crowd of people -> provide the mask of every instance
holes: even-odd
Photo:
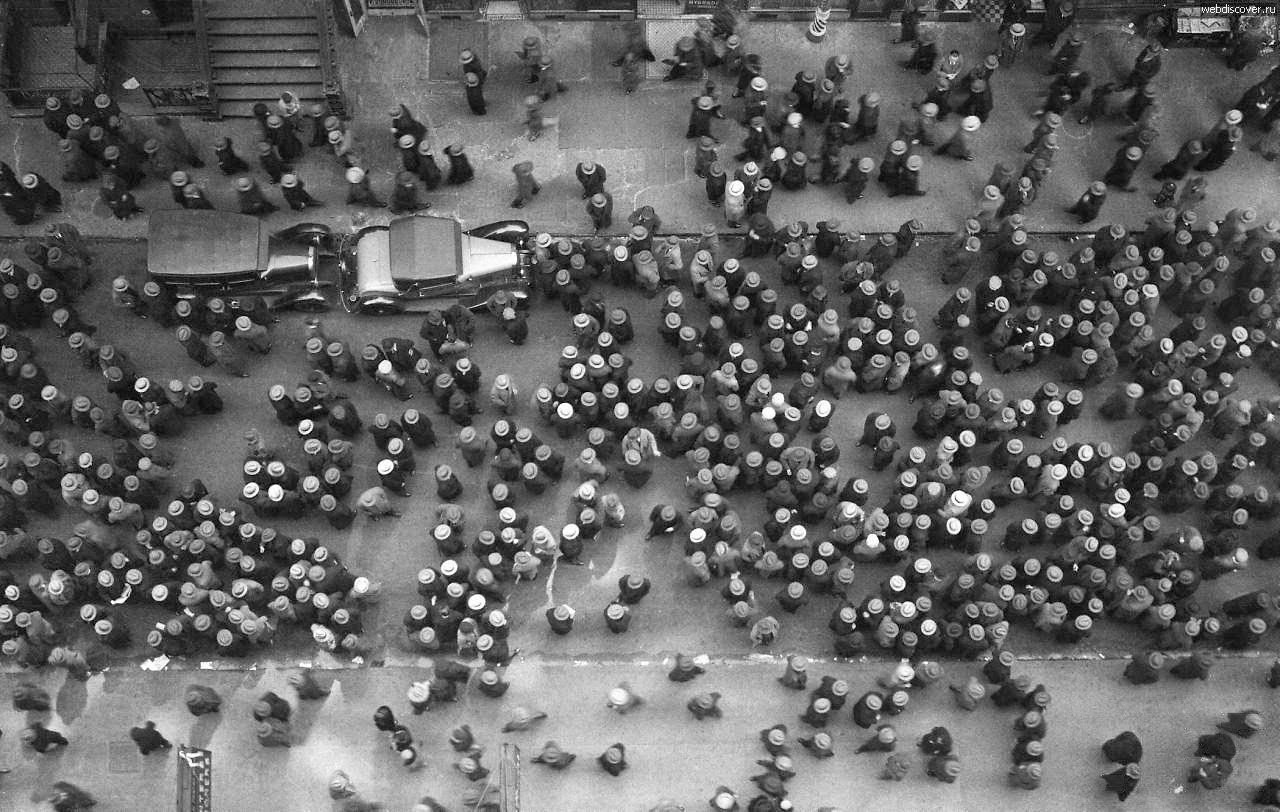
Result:
[[[608,239],[613,203],[604,166],[585,160],[576,169],[594,237],[533,236],[533,285],[545,314],[562,307],[572,340],[558,356],[558,376],[522,395],[505,369],[485,376],[472,354],[478,317],[460,305],[427,313],[417,338],[396,335],[358,349],[310,318],[300,380],[269,386],[266,400],[297,440],[279,448],[248,431],[238,503],[173,479],[171,437],[223,410],[215,381],[151,379],[75,308],[100,269],[75,227],[57,222],[0,265],[0,356],[7,394],[0,427],[15,453],[0,456],[1,651],[23,667],[57,666],[84,680],[109,650],[135,646],[131,606],[164,613],[144,641],[152,656],[249,656],[291,626],[307,630],[321,650],[358,656],[376,645],[361,622],[380,585],[348,570],[328,544],[271,526],[315,514],[339,532],[358,520],[393,519],[427,469],[440,505],[430,534],[440,562],[420,568],[401,643],[440,660],[405,696],[415,715],[471,689],[501,697],[513,649],[507,599],[546,565],[582,562],[592,546],[627,527],[627,503],[641,503],[647,541],[681,546],[687,582],[722,595],[725,621],[758,648],[785,640],[785,622],[812,601],[829,608],[830,656],[881,653],[902,662],[852,702],[848,682],[829,675],[810,691],[806,657],[789,655],[780,683],[806,694],[797,743],[817,758],[833,755],[827,726],[848,703],[855,725],[873,732],[858,752],[888,753],[882,778],[900,781],[912,771],[892,722],[917,692],[944,679],[943,659],[982,660],[984,678],[949,685],[957,706],[1017,709],[1010,782],[1029,791],[1040,786],[1050,692],[1014,670],[1010,631],[1079,645],[1100,622],[1130,624],[1143,642],[1122,672],[1130,683],[1207,678],[1217,649],[1255,650],[1273,639],[1280,603],[1261,589],[1210,604],[1201,584],[1280,555],[1280,541],[1249,528],[1280,513],[1280,498],[1261,482],[1280,471],[1280,398],[1241,397],[1238,374],[1280,361],[1280,221],[1239,206],[1217,222],[1196,216],[1206,180],[1235,153],[1247,127],[1266,131],[1255,147],[1269,161],[1280,152],[1280,70],[1272,71],[1204,136],[1187,142],[1154,176],[1167,183],[1142,229],[1107,223],[1066,256],[1029,234],[1024,215],[1052,170],[1064,116],[1090,121],[1120,113],[1133,124],[1110,168],[1069,211],[1085,224],[1098,218],[1109,189],[1128,190],[1157,136],[1161,104],[1152,87],[1164,50],[1149,43],[1126,76],[1098,85],[1078,64],[1085,40],[1062,1],[1029,38],[1025,1],[1008,0],[997,50],[967,72],[959,50],[943,54],[910,1],[900,38],[914,47],[904,66],[931,75],[932,88],[877,162],[845,150],[879,135],[879,92],[845,97],[851,60],[837,53],[778,97],[724,14],[677,43],[666,79],[703,81],[687,125],[707,194],[742,240],[709,225],[694,241],[666,235],[652,206],[631,213],[625,236]],[[926,227],[916,218],[869,239],[836,218],[776,225],[767,213],[771,189],[840,184],[848,204],[864,197],[873,172],[891,195],[920,195],[925,153],[972,161],[997,76],[1037,45],[1054,45],[1049,85],[1021,169],[1000,162],[937,272],[955,291],[934,314],[919,314],[894,266],[910,257]],[[139,211],[130,191],[149,177],[170,184],[176,205],[212,207],[187,171],[204,163],[176,120],[159,115],[149,137],[104,95],[49,99],[44,124],[60,138],[65,183],[102,179],[102,199],[121,219]],[[173,334],[196,365],[247,378],[250,354],[272,352],[276,317],[255,297],[176,297],[160,283],[113,279],[112,303]],[[288,95],[259,110],[258,162],[295,210],[317,205],[291,166],[307,147],[331,149],[348,183],[347,205],[381,206],[347,124]],[[403,165],[388,200],[394,214],[426,208],[419,192],[474,176],[461,144],[448,148],[449,172],[437,165],[426,127],[402,104],[390,114]],[[767,755],[751,801],[719,786],[712,809],[790,810],[786,782],[796,775],[786,724],[760,732]],[[1237,744],[1265,725],[1260,711],[1242,710],[1200,741],[1189,781],[1211,791],[1227,782]],[[30,329],[52,325],[116,401],[102,404],[47,376]],[[0,204],[20,226],[61,207],[61,194],[42,176],[0,166]],[[852,395],[895,392],[919,404],[910,427],[884,412],[867,413],[856,449],[836,441]],[[565,89],[535,37],[518,54],[538,92],[526,101],[529,138],[545,128],[541,105]],[[623,573],[616,598],[590,609],[613,634],[624,634],[654,584],[643,573]],[[710,69],[735,82],[745,136],[731,180],[712,125],[726,116]],[[1107,789],[1123,800],[1138,785],[1142,744],[1131,731],[1105,743]],[[225,137],[215,152],[247,215],[276,210]],[[498,808],[467,726],[451,733],[459,771],[476,784],[468,808]],[[951,783],[961,770],[950,732],[937,726],[918,741],[928,777]],[[529,301],[498,292],[481,309],[514,345],[525,343]],[[263,746],[291,746],[290,703],[270,693],[253,710]],[[407,406],[366,420],[338,383],[373,382]],[[1059,430],[1088,412],[1136,429],[1127,439],[1068,440]],[[671,373],[647,379],[632,374],[632,345],[656,334],[671,357]],[[373,717],[407,767],[422,766],[413,735],[385,705]],[[1036,366],[1047,380],[1028,394],[1007,393],[978,370],[979,353],[1001,374]],[[484,116],[486,69],[467,50],[462,53],[469,109]],[[684,476],[684,503],[642,504],[654,476]],[[629,93],[653,55],[638,37],[618,60]],[[649,324],[609,298],[631,288],[662,301]],[[433,419],[447,421],[465,468],[417,461],[442,452]],[[63,539],[26,533],[31,515],[78,519]],[[562,603],[545,610],[551,633],[571,635],[581,608]],[[349,810],[376,808],[339,772],[329,790]],[[218,712],[222,700],[207,686],[191,686],[186,701],[193,714]],[[378,484],[356,491],[352,467],[372,443]],[[40,752],[69,742],[34,720],[22,740]],[[595,761],[613,777],[627,769],[625,743],[612,743]],[[77,452],[67,429],[102,434],[112,453]],[[540,192],[530,163],[518,163],[516,208]],[[717,718],[720,695],[712,690],[687,701],[695,720]],[[564,770],[576,757],[551,740],[533,762]],[[144,753],[169,745],[152,724],[130,733]],[[22,684],[16,710],[48,711],[38,686]],[[608,694],[609,706],[624,714],[642,703],[624,684]],[[706,669],[681,653],[668,678],[696,680]],[[1256,59],[1256,34],[1232,47],[1232,68]],[[874,493],[861,468],[894,472],[890,492]],[[88,795],[66,784],[57,808],[80,809]],[[326,694],[308,672],[295,682],[302,700]],[[855,568],[883,564],[886,578],[870,590]],[[483,515],[467,515],[458,502],[483,487]],[[543,716],[523,709],[509,729],[528,730]],[[1258,803],[1278,805],[1274,779],[1258,790]],[[1162,303],[1180,319],[1169,331],[1158,327]],[[551,491],[563,505],[532,504]],[[804,150],[817,142],[816,175]],[[1280,661],[1265,681],[1280,687]]]
[[[154,380],[77,313],[75,303],[93,277],[91,252],[70,224],[56,224],[24,246],[31,267],[5,259],[3,271],[7,290],[2,343],[7,395],[0,427],[16,452],[3,455],[3,558],[8,562],[35,561],[39,570],[25,580],[4,569],[5,600],[0,610],[4,655],[27,667],[60,666],[85,679],[96,649],[128,649],[136,632],[129,606],[146,606],[159,610],[163,621],[145,635],[148,646],[169,657],[208,652],[241,657],[270,642],[280,622],[310,627],[318,643],[330,649],[361,650],[360,607],[377,596],[377,585],[351,572],[316,538],[295,538],[252,520],[273,516],[267,503],[296,472],[270,462],[270,451],[256,442],[265,502],[255,517],[211,494],[199,479],[183,484],[172,481],[173,443],[188,422],[214,420],[224,407],[215,382],[197,375],[185,380]],[[265,331],[275,318],[257,301],[199,303],[197,312],[152,281],[136,292],[120,277],[112,287],[117,302],[178,330],[210,334],[210,357],[255,346],[265,352]],[[113,402],[97,403],[75,381],[53,382],[42,365],[41,349],[28,330],[52,326],[89,375],[100,375]],[[68,518],[74,522],[64,537],[29,535],[24,529],[33,516]],[[78,452],[71,430],[93,431],[109,444],[110,453]],[[76,647],[69,623],[85,623],[98,646]]]

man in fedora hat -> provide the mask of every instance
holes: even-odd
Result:
[[[1212,141],[1207,144],[1205,154],[1194,167],[1197,172],[1211,171],[1221,168],[1237,149],[1243,137],[1243,133],[1240,127],[1232,125],[1217,129]]]
[[[281,178],[282,194],[287,204],[295,211],[301,211],[309,207],[317,207],[325,205],[308,193],[303,182],[296,173],[286,173]]]
[[[538,753],[531,758],[532,763],[543,764],[555,770],[562,770],[571,765],[576,758],[575,754],[565,751],[559,747],[555,741],[548,741]]]
[[[161,114],[152,119],[155,126],[159,131],[157,137],[162,147],[167,148],[180,160],[195,168],[203,167],[204,163],[185,133],[180,122],[176,118]]]
[[[34,172],[23,173],[21,183],[29,199],[35,204],[49,212],[57,212],[62,210],[62,194],[41,176]]]
[[[417,177],[411,172],[404,170],[397,174],[394,188],[388,206],[389,210],[394,214],[418,211],[430,207],[430,203],[419,200],[417,188]]]
[[[389,116],[392,121],[392,131],[394,138],[398,140],[403,134],[412,134],[417,142],[423,140],[427,134],[427,127],[417,120],[407,106],[402,103],[390,109]]]
[[[566,635],[572,630],[574,618],[576,614],[575,610],[567,604],[561,604],[546,611],[546,616],[551,630],[556,634],[562,636]]]
[[[1162,66],[1163,46],[1158,42],[1152,41],[1144,48],[1137,57],[1129,75],[1119,89],[1124,90],[1144,87],[1152,81],[1159,72]]]
[[[539,63],[542,57],[542,48],[540,39],[535,36],[528,36],[523,39],[521,49],[515,52],[516,56],[523,62],[527,71],[526,83],[533,84],[538,82]]]
[[[369,179],[365,170],[359,167],[354,166],[347,169],[345,176],[348,184],[346,201],[347,205],[362,205],[385,209],[386,204],[375,195],[371,187]]]
[[[538,61],[538,72],[537,76],[538,94],[545,102],[558,93],[564,93],[568,87],[558,79],[554,69],[554,62],[550,55],[542,55]]]
[[[141,726],[136,726],[130,729],[130,737],[137,746],[141,754],[145,756],[156,750],[168,750],[172,748],[172,744],[159,733],[154,721],[148,720]]]
[[[1132,184],[1132,178],[1144,155],[1142,150],[1135,146],[1120,148],[1115,155],[1113,162],[1104,176],[1103,181],[1106,186],[1113,187],[1129,192],[1136,191],[1137,187]]]
[[[530,94],[524,98],[525,109],[524,116],[524,123],[528,140],[532,142],[540,137],[546,125],[546,120],[542,111],[543,98],[536,94]]]
[[[233,144],[230,138],[222,137],[215,142],[214,149],[216,160],[220,169],[224,174],[229,176],[249,171],[249,165],[235,153]]]
[[[972,144],[973,133],[977,132],[981,124],[979,117],[972,115],[964,118],[952,138],[935,149],[935,154],[941,155],[945,154],[951,157],[971,161],[975,159],[974,150]]]
[[[464,91],[468,106],[473,114],[481,116],[486,115],[487,107],[483,92],[483,81],[480,76],[472,72],[467,72],[463,78]]]
[[[694,38],[690,36],[680,37],[674,47],[673,58],[661,60],[671,68],[662,81],[670,81],[688,76],[701,77],[703,70],[703,63],[701,53]]]
[[[616,778],[629,766],[626,760],[626,748],[621,742],[610,745],[596,760],[603,770]]]
[[[1103,181],[1094,181],[1080,198],[1072,206],[1065,209],[1067,213],[1075,215],[1079,223],[1083,225],[1096,219],[1106,199],[1107,186]]]
[[[711,131],[711,122],[713,118],[724,118],[712,97],[707,95],[701,95],[692,99],[691,103],[692,107],[686,132],[685,138],[699,138],[704,137],[713,138]]]
[[[261,216],[273,213],[277,210],[277,206],[267,200],[254,179],[246,175],[236,179],[235,183],[240,213],[250,215]]]
[[[488,71],[473,50],[469,48],[464,48],[459,53],[459,59],[460,69],[463,74],[473,74],[478,78],[480,86],[483,86],[487,78]]]
[[[541,191],[541,186],[533,176],[533,163],[529,161],[522,161],[512,167],[517,186],[516,196],[510,204],[511,208],[521,208]]]
[[[579,163],[575,169],[575,175],[582,187],[582,199],[585,200],[598,193],[603,192],[607,177],[607,173],[604,167],[592,161],[588,160]]]
[[[1123,802],[1135,789],[1141,777],[1141,768],[1137,762],[1127,764],[1120,768],[1102,776],[1106,791],[1115,793],[1119,801]]]
[[[612,223],[613,200],[610,194],[602,190],[592,196],[586,205],[586,209],[594,229],[597,233],[610,227]]]
[[[272,184],[279,184],[283,175],[291,170],[290,166],[283,160],[276,147],[266,141],[262,141],[255,146],[261,168],[269,175]]]

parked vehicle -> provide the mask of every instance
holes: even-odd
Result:
[[[330,290],[336,288],[342,306],[350,312],[381,314],[422,311],[458,303],[475,309],[496,291],[506,290],[527,297],[532,265],[528,225],[520,221],[501,221],[466,231],[452,219],[421,215],[399,218],[386,225],[368,226],[349,236],[338,236],[323,224],[303,223],[272,233],[255,217],[231,212],[175,209],[152,213],[149,226],[148,270],[152,278],[175,289],[179,296],[262,296],[273,309],[324,310],[330,306]]]
[[[528,247],[529,227],[523,221],[501,221],[464,232],[455,220],[431,216],[418,215],[393,220],[389,225],[369,226],[344,239],[339,250],[339,276],[343,304],[350,312],[373,313],[421,312],[458,303],[469,308],[479,308],[495,291],[508,290],[525,297],[531,280],[532,252]]]

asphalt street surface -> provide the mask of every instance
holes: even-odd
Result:
[[[5,736],[0,755],[23,766],[0,781],[5,796],[81,772],[110,808],[125,808],[137,786],[168,787],[173,767],[167,756],[153,756],[132,767],[124,733],[140,714],[155,718],[171,740],[214,747],[219,800],[252,790],[284,809],[317,809],[329,769],[345,768],[371,798],[392,799],[428,790],[448,805],[466,791],[443,741],[454,724],[465,721],[492,732],[481,737],[490,762],[497,758],[500,722],[515,704],[545,709],[553,717],[532,733],[510,738],[525,751],[525,809],[642,809],[666,793],[695,809],[721,780],[745,793],[755,757],[754,732],[776,721],[793,722],[804,701],[774,683],[787,653],[816,657],[813,674],[847,675],[855,693],[878,677],[893,659],[872,648],[865,664],[831,663],[831,636],[825,627],[835,599],[820,596],[794,616],[776,611],[770,582],[758,583],[759,603],[783,621],[777,643],[753,650],[744,630],[729,625],[718,586],[690,586],[677,539],[644,540],[648,508],[658,502],[686,505],[684,460],[661,460],[650,485],[637,491],[611,479],[628,508],[629,521],[588,547],[581,566],[544,567],[539,580],[510,588],[511,648],[521,650],[508,676],[514,687],[501,704],[472,693],[415,723],[429,766],[408,778],[367,720],[374,706],[385,702],[404,709],[403,690],[429,663],[408,649],[400,620],[416,601],[414,572],[441,559],[428,535],[439,503],[426,472],[443,461],[464,472],[463,508],[478,524],[491,510],[483,493],[484,469],[468,469],[453,444],[456,429],[419,394],[411,402],[432,414],[441,446],[420,456],[413,497],[396,501],[403,517],[374,524],[359,518],[349,532],[337,533],[317,521],[273,522],[297,535],[316,534],[354,570],[382,583],[382,598],[365,621],[380,645],[362,661],[318,655],[305,632],[291,631],[253,660],[172,662],[162,674],[136,670],[150,654],[137,645],[86,686],[51,673],[42,678],[59,697],[55,725],[86,745],[52,756],[19,755],[17,737]],[[1239,704],[1275,706],[1261,679],[1270,656],[1226,659],[1206,684],[1134,688],[1120,681],[1125,655],[1142,648],[1145,632],[1106,620],[1077,648],[1054,643],[1024,624],[1015,624],[1007,644],[1031,676],[1049,685],[1065,733],[1060,753],[1056,727],[1050,741],[1049,782],[1032,797],[1006,789],[1002,778],[1012,740],[1009,712],[960,713],[941,684],[919,696],[900,725],[903,742],[948,719],[964,747],[965,776],[948,788],[915,773],[908,784],[887,786],[867,755],[842,770],[863,733],[844,720],[837,735],[837,761],[803,761],[794,793],[800,809],[819,803],[858,807],[863,792],[898,792],[906,808],[971,808],[985,799],[1006,808],[1096,806],[1106,801],[1095,786],[1096,743],[1124,727],[1151,724],[1169,755],[1128,804],[1142,808],[1239,808],[1250,771],[1242,763],[1228,791],[1176,793],[1192,733]],[[176,452],[175,481],[199,476],[219,498],[232,499],[239,487],[245,429],[258,428],[269,445],[298,456],[293,432],[276,422],[265,393],[273,382],[291,386],[306,375],[303,316],[286,312],[274,330],[271,354],[251,359],[251,377],[242,380],[204,370],[224,394],[228,410],[165,442]],[[289,666],[314,662],[340,685],[289,754],[261,751],[252,741],[246,705],[270,684],[281,684]],[[570,341],[568,314],[554,302],[534,305],[529,342],[516,348],[483,316],[472,356],[486,378],[507,372],[527,398],[539,384],[554,379],[557,350]],[[103,284],[90,291],[83,311],[144,370],[161,379],[201,373],[165,330],[112,307]],[[831,429],[841,448],[841,470],[868,477],[873,505],[887,493],[890,475],[868,469],[869,451],[855,446],[867,412],[888,411],[908,434],[916,407],[904,395],[853,395],[840,399]],[[669,372],[676,354],[655,335],[660,301],[604,285],[606,301],[630,308],[639,334],[629,349],[635,374],[647,379]],[[936,276],[943,239],[928,239],[892,269],[925,324],[950,291]],[[727,719],[696,724],[681,706],[696,690],[667,683],[662,675],[676,652],[710,657],[712,673],[691,687],[723,693]],[[325,331],[356,346],[388,336],[416,337],[417,317],[351,317],[338,310],[321,317]],[[625,573],[643,573],[655,582],[625,635],[608,634],[600,615]],[[622,780],[626,800],[599,807],[600,793],[615,791],[591,759],[615,739],[635,744],[637,769]],[[105,400],[100,381],[86,379],[52,330],[40,329],[41,358],[53,379]],[[234,690],[221,720],[192,721],[178,702],[182,685],[210,681]],[[1275,583],[1275,564],[1258,562],[1203,587],[1208,603]],[[1135,425],[1104,422],[1094,412],[1100,393],[1089,391],[1084,416],[1062,432],[1070,439],[1125,441]],[[97,244],[97,267],[142,281],[145,245],[110,241]],[[623,720],[596,709],[608,688],[624,678],[651,701],[643,715]],[[1012,398],[1027,395],[1061,369],[1054,359],[1045,368],[1001,376],[979,357],[985,377]],[[405,406],[368,379],[342,386],[366,420],[381,409],[395,415]],[[551,773],[526,762],[542,743],[541,731],[583,757],[568,774]],[[571,484],[519,503],[538,521],[563,521]],[[580,611],[575,631],[565,638],[551,634],[542,613],[560,602]],[[857,567],[854,592],[858,598],[876,591],[894,568],[875,564]],[[372,442],[358,442],[355,490],[376,482]],[[1277,388],[1265,372],[1244,373],[1240,393],[1266,397]],[[74,518],[64,514],[36,524],[33,533],[65,534]],[[77,447],[96,452],[106,447],[100,438],[72,431]],[[736,503],[747,521],[765,519],[762,506]],[[747,260],[773,285],[778,281],[769,261]],[[973,673],[974,664],[947,662],[948,677]],[[1270,731],[1247,750],[1277,752]],[[537,425],[536,413],[523,405],[515,420]],[[934,560],[944,571],[959,559],[940,553]],[[480,414],[475,425],[486,431],[496,416]],[[146,614],[137,617],[136,638],[150,625]],[[1057,237],[1035,242],[1069,249]],[[188,669],[229,670],[226,674],[191,673]],[[1196,522],[1195,513],[1171,520]],[[552,440],[563,452],[574,444]]]
[[[640,812],[669,796],[691,809],[703,808],[719,783],[751,797],[761,728],[783,721],[799,736],[804,699],[775,683],[788,653],[814,657],[810,674],[844,676],[857,697],[893,663],[874,648],[861,662],[831,662],[830,597],[820,597],[794,615],[778,612],[771,594],[782,582],[759,582],[757,600],[783,623],[775,644],[754,650],[744,630],[729,625],[718,586],[691,587],[678,539],[644,540],[648,510],[655,503],[687,504],[684,460],[661,460],[649,485],[638,491],[613,478],[629,520],[588,547],[581,566],[544,567],[537,581],[511,587],[512,689],[500,702],[467,690],[459,701],[413,718],[404,699],[408,683],[427,674],[431,662],[408,648],[400,619],[414,602],[416,570],[441,559],[429,535],[439,503],[428,471],[442,461],[461,471],[469,528],[490,515],[483,468],[468,469],[452,441],[457,429],[419,393],[410,403],[430,414],[442,442],[419,458],[412,498],[395,500],[402,517],[336,533],[320,520],[271,523],[296,535],[318,535],[354,570],[382,584],[381,600],[364,620],[376,645],[360,661],[320,654],[304,631],[282,633],[270,650],[247,660],[171,662],[159,673],[138,667],[152,655],[140,645],[105,659],[106,668],[83,684],[51,669],[33,677],[57,697],[48,724],[73,740],[68,750],[38,757],[19,745],[20,713],[1,711],[0,812],[40,809],[39,793],[54,780],[73,780],[98,796],[102,810],[170,809],[175,771],[172,755],[137,756],[126,730],[149,716],[171,741],[210,747],[215,753],[215,809],[312,811],[330,808],[325,786],[332,769],[346,770],[366,797],[404,810],[425,793],[457,810],[468,787],[445,740],[454,724],[471,724],[493,770],[504,740],[522,748],[522,809],[534,812]],[[372,20],[362,40],[344,43],[343,80],[356,106],[355,130],[382,190],[399,167],[383,118],[389,105],[405,100],[429,122],[436,145],[465,141],[479,172],[475,183],[430,194],[434,213],[458,216],[469,226],[511,216],[511,164],[532,159],[545,191],[519,215],[555,234],[583,234],[588,226],[572,170],[589,157],[608,167],[618,223],[634,205],[653,204],[671,232],[688,234],[724,215],[706,204],[683,131],[694,83],[649,81],[634,97],[622,97],[611,66],[624,30],[616,24],[433,24],[429,40],[397,18]],[[800,774],[788,785],[798,809],[1121,809],[1102,789],[1099,742],[1130,727],[1147,745],[1143,782],[1122,809],[1237,810],[1280,761],[1276,700],[1262,680],[1278,645],[1273,631],[1258,652],[1223,657],[1208,681],[1133,687],[1120,679],[1126,658],[1148,639],[1133,627],[1103,620],[1079,647],[1054,643],[1020,621],[1006,644],[1021,657],[1015,671],[1047,685],[1053,696],[1044,785],[1035,793],[1006,786],[1014,714],[987,705],[970,714],[955,709],[945,686],[977,672],[978,664],[946,661],[943,682],[917,695],[897,724],[904,749],[936,723],[955,733],[963,774],[953,786],[927,779],[919,753],[902,784],[876,780],[884,757],[852,753],[868,732],[854,727],[846,711],[831,728],[837,756],[821,763],[793,747]],[[307,375],[303,316],[283,313],[270,355],[250,358],[252,376],[241,380],[195,366],[168,332],[112,307],[107,292],[112,275],[145,281],[145,244],[135,239],[96,242],[98,280],[80,310],[154,379],[202,374],[219,382],[227,411],[163,442],[176,454],[175,482],[198,476],[223,501],[239,492],[245,430],[256,427],[271,446],[301,460],[293,433],[276,421],[265,394],[272,383],[293,386]],[[838,216],[871,236],[919,215],[930,233],[950,233],[972,211],[994,161],[1022,158],[1046,65],[1041,52],[997,76],[997,111],[981,132],[977,162],[926,157],[927,198],[889,199],[878,189],[850,208],[834,188],[775,194],[770,213],[778,223]],[[802,24],[753,24],[744,37],[765,58],[770,82],[785,91],[799,67],[817,68],[838,49],[855,55],[851,97],[875,88],[887,98],[880,136],[855,152],[880,159],[892,130],[928,81],[897,67],[906,47],[888,45],[897,27],[873,24],[837,26],[822,46],[805,42]],[[1170,157],[1184,138],[1203,134],[1270,65],[1261,61],[1244,74],[1228,73],[1211,51],[1170,52],[1156,84],[1167,105],[1153,167]],[[539,426],[528,399],[539,384],[555,380],[558,350],[571,341],[568,315],[555,303],[534,305],[528,343],[516,348],[483,316],[472,356],[488,384],[497,373],[510,374],[523,396],[515,421]],[[1088,128],[1068,122],[1068,143],[1028,221],[1036,232],[1075,229],[1061,210],[1107,167],[1126,124],[1115,118]],[[510,51],[530,32],[547,37],[571,90],[547,108],[561,122],[535,143],[525,139],[517,118],[524,95]],[[871,483],[871,505],[887,499],[891,473],[869,470],[870,450],[855,446],[868,412],[890,412],[909,446],[915,410],[905,395],[851,394],[839,401],[829,432],[839,441],[841,474],[856,472]],[[264,751],[253,739],[249,706],[264,689],[289,693],[285,678],[298,664],[316,664],[332,693],[325,701],[299,705],[294,748]],[[1185,785],[1196,736],[1245,706],[1268,713],[1269,729],[1241,745],[1234,778],[1216,793]],[[1201,215],[1217,218],[1236,205],[1258,205],[1263,221],[1275,214],[1275,166],[1244,149],[1213,177]],[[939,280],[944,239],[931,236],[893,268],[931,341],[933,314],[953,289]],[[630,309],[639,336],[626,350],[644,380],[671,373],[677,355],[656,337],[660,301],[603,285],[606,301]],[[346,190],[332,157],[312,152],[299,169],[326,209],[272,215],[271,227],[316,219],[343,230],[364,214],[337,204]],[[324,331],[356,348],[389,336],[417,337],[419,318],[351,318],[339,310],[323,316]],[[114,222],[88,186],[67,191],[67,217],[91,237],[142,237],[147,218]],[[58,385],[110,401],[99,376],[87,376],[52,329],[36,330],[41,362]],[[487,119],[470,118],[452,72],[462,47],[478,47],[494,67]],[[1101,77],[1122,75],[1142,44],[1116,25],[1093,29],[1085,63]],[[396,708],[421,742],[426,768],[407,774],[369,718],[383,702]],[[625,635],[608,634],[600,615],[626,573],[646,574],[654,584]],[[13,123],[11,163],[45,172],[55,164],[54,144],[37,119]],[[1126,443],[1140,421],[1106,422],[1095,413],[1104,391],[1089,390],[1083,416],[1060,432],[1068,439]],[[1276,562],[1256,562],[1200,588],[1205,604],[1277,584]],[[997,374],[979,350],[976,368],[1014,400],[1061,376],[1060,358],[1023,373]],[[1113,192],[1099,222],[1143,223],[1158,185],[1143,173],[1140,193]],[[381,410],[396,416],[406,407],[368,379],[342,386],[366,421]],[[193,719],[181,705],[182,689],[194,680],[215,686],[227,700],[222,715]],[[971,64],[994,47],[995,32],[977,25],[945,28],[941,44],[962,48]],[[188,123],[187,132],[202,142],[231,133],[247,158],[254,139],[251,122]],[[566,520],[568,482],[520,505],[549,525]],[[708,657],[708,675],[679,687],[663,676],[677,652]],[[625,718],[604,709],[605,692],[624,679],[648,702]],[[615,740],[627,743],[632,769],[616,780],[598,770],[594,757]],[[695,723],[683,704],[703,690],[723,694],[724,719]],[[563,774],[527,762],[547,738],[579,756]],[[357,443],[354,491],[376,483],[374,446],[366,436]],[[559,602],[578,608],[578,623],[568,637],[553,636],[542,613]],[[543,710],[549,717],[530,731],[504,735],[499,728],[518,705]],[[873,564],[856,568],[854,596],[873,594],[895,568]],[[1274,397],[1277,383],[1261,370],[1241,374],[1240,397]],[[34,522],[31,533],[65,536],[76,519],[67,512]],[[147,210],[172,205],[164,185],[150,181],[138,195]],[[233,206],[229,182],[214,171],[208,181],[216,205]],[[739,127],[717,121],[724,156],[738,151]],[[779,287],[772,262],[747,260],[790,303],[796,291]],[[103,438],[67,429],[78,449],[107,452]],[[764,519],[763,506],[740,499],[734,505],[754,527]],[[1077,246],[1049,233],[1031,242],[1069,255]],[[1016,504],[1002,511],[994,536],[1030,510]],[[156,619],[142,611],[130,622],[138,640]],[[29,674],[0,674],[0,696]],[[1251,471],[1246,477],[1275,489],[1274,475]],[[959,559],[941,552],[934,562],[945,571]],[[1259,538],[1278,529],[1268,521],[1250,528]],[[1166,521],[1197,523],[1203,516],[1191,511]],[[539,431],[567,454],[577,446]],[[490,410],[476,420],[485,432],[496,416]],[[1156,334],[1175,323],[1163,310]],[[4,222],[0,235],[24,234]]]

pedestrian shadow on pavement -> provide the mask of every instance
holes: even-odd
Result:
[[[57,695],[55,703],[55,709],[58,715],[65,723],[69,724],[79,718],[84,712],[87,706],[88,694],[86,683],[67,675]]]
[[[212,714],[206,714],[196,718],[190,726],[187,737],[184,743],[194,747],[207,749],[212,741],[213,737],[223,720],[221,712]]]

